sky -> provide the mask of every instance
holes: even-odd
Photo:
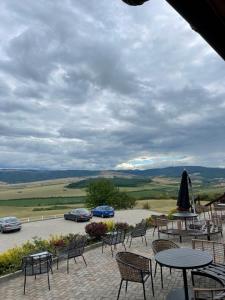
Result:
[[[41,0],[37,1],[23,0],[1,0],[0,7],[0,168],[75,169],[141,169],[181,165],[198,165],[216,167],[225,167],[225,62],[189,25],[184,19],[163,0],[152,0],[139,7],[131,7],[119,0]]]

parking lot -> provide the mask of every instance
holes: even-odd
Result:
[[[26,223],[22,225],[22,230],[18,232],[7,233],[5,234],[0,234],[0,253],[12,247],[20,245],[28,240],[30,240],[34,237],[39,237],[45,239],[52,235],[56,235],[72,233],[85,233],[85,227],[88,222],[78,223],[60,218],[61,219],[53,219],[41,221]],[[133,225],[141,221],[142,218],[146,218],[150,216],[152,212],[148,210],[140,209],[135,209],[131,210],[126,210],[116,211],[114,218],[110,218],[116,222],[126,222]],[[96,221],[109,220],[106,218],[104,219],[96,217],[93,217],[91,221]]]

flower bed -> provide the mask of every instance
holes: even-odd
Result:
[[[58,235],[51,236],[48,240],[36,237],[32,241],[28,241],[20,246],[12,248],[0,254],[0,276],[15,272],[21,269],[21,265],[22,257],[29,255],[36,252],[44,251],[48,251],[55,254],[55,248],[62,248],[67,246],[71,240],[78,236],[77,234],[70,234],[66,235]],[[91,245],[97,243],[105,233],[115,230],[122,229],[126,230],[128,232],[132,230],[134,227],[126,223],[114,223],[112,220],[98,223],[93,222],[88,224],[86,227],[87,239],[87,245]],[[147,224],[151,224],[151,217],[146,220]]]

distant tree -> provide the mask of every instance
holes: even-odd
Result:
[[[119,191],[118,187],[115,186],[111,180],[103,178],[100,178],[100,179],[90,182],[86,190],[87,194],[86,201],[86,205],[91,208],[101,205],[107,204],[112,206],[115,208],[132,208],[135,204],[135,199],[131,198],[128,194]]]
[[[115,208],[122,208],[126,209],[129,208],[133,208],[135,206],[136,200],[132,197],[127,194],[128,193],[118,191],[113,197],[112,203]]]
[[[87,194],[86,201],[87,206],[89,207],[93,207],[106,204],[112,205],[112,200],[114,195],[118,192],[118,187],[117,189],[111,181],[107,179],[101,178],[100,179],[93,181],[90,182],[86,190]]]

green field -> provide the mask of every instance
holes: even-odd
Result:
[[[68,184],[74,182],[74,179],[63,179],[59,180],[51,180],[42,182],[8,185],[2,184],[0,187],[0,216],[9,215],[15,215],[19,217],[27,217],[41,215],[53,215],[63,213],[71,208],[79,206],[84,206],[86,192],[84,188],[72,188],[67,188]],[[122,180],[120,190],[126,192],[137,200],[137,207],[143,207],[144,202],[148,201],[151,210],[154,210],[162,212],[167,212],[176,206],[176,200],[179,188],[179,179],[173,178],[156,177],[149,180],[136,180],[132,179],[129,183],[129,179]],[[209,201],[215,198],[215,197],[224,193],[225,188],[223,184],[219,184],[214,181],[206,183],[202,181],[197,180],[192,182],[193,186],[193,192],[195,196],[200,195],[207,195]],[[127,186],[123,186],[126,182]]]

